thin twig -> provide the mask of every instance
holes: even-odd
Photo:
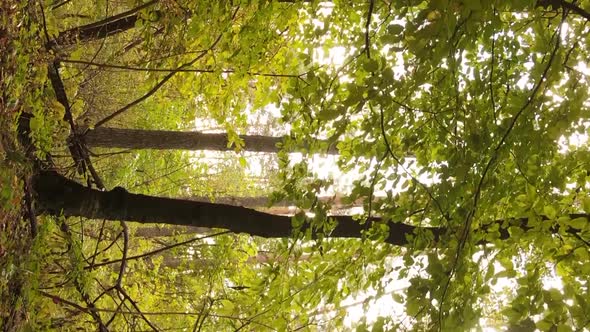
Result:
[[[559,38],[562,27],[565,20],[565,14],[554,36],[557,36],[555,45],[549,58],[546,66],[539,80],[536,84],[526,102],[513,117],[506,131],[493,151],[491,156],[482,173],[474,194],[473,205],[466,218],[462,233],[461,240],[458,245],[457,251],[442,294],[439,306],[439,315],[438,319],[439,331],[442,330],[442,324],[443,306],[450,284],[452,278],[456,270],[459,259],[462,251],[465,246],[468,237],[470,233],[471,224],[475,216],[484,182],[492,166],[497,160],[500,150],[504,145],[508,137],[514,128],[517,121],[524,112],[532,103],[545,80],[560,45]]]
[[[367,56],[367,58],[371,59],[370,52],[370,27],[374,6],[374,0],[370,0],[369,5],[366,22],[365,29],[365,49]]]
[[[493,32],[492,34],[491,54],[490,73],[489,88],[492,107],[492,111],[494,122],[495,124],[497,120],[496,113],[496,105],[494,96],[493,77],[494,71],[495,49],[495,37]],[[494,6],[493,11],[493,17],[497,16],[496,15],[496,10]]]
[[[384,141],[386,147],[386,151],[412,180],[423,188],[430,198],[435,204],[440,213],[442,218],[448,221],[448,217],[445,213],[437,199],[434,196],[428,187],[420,181],[403,165],[398,157],[394,154],[387,137],[386,132],[384,125],[384,114],[382,109],[380,107],[379,111],[380,115],[380,128]],[[369,103],[369,108],[373,111],[371,106]]]
[[[370,187],[370,191],[368,205],[367,217],[365,219],[365,230],[366,228],[367,230],[370,225],[369,220],[371,220],[372,212],[372,203],[374,196],[374,190],[382,163],[388,154],[388,153],[389,152],[385,151],[384,155],[379,159],[375,168],[374,174],[371,181]]]
[[[182,69],[188,67],[192,65],[209,53],[220,41],[223,35],[222,31],[208,49],[200,54],[192,60],[180,66],[174,71],[173,71],[168,74],[149,91],[141,97],[137,99],[118,110],[106,117],[96,123],[94,127],[99,127],[126,111],[138,104],[142,102],[151,96],[155,93],[168,81],[177,73]],[[234,14],[235,15],[239,9],[239,5]]]
[[[223,231],[216,233],[212,234],[195,238],[185,241],[174,244],[161,248],[142,254],[129,257],[126,258],[127,261],[140,259],[146,257],[168,250],[194,242],[208,238],[210,238],[226,234],[232,231]],[[113,260],[96,264],[94,265],[90,265],[83,268],[86,270],[91,270],[100,267],[121,262],[122,262],[122,259]]]
[[[124,275],[127,263],[127,259],[129,244],[129,233],[127,225],[125,221],[120,221],[120,223],[122,227],[123,241],[123,245],[121,263],[118,277],[116,283],[116,287],[121,287],[123,275]]]
[[[137,312],[138,315],[145,321],[147,325],[155,331],[157,332],[161,330],[153,324],[140,309],[136,302],[133,300],[121,286],[115,286],[117,290],[126,300],[130,302]]]
[[[101,68],[108,68],[131,71],[154,72],[165,72],[169,73],[174,72],[183,72],[206,73],[223,73],[228,74],[237,73],[238,71],[230,69],[228,70],[203,69],[193,68],[146,68],[131,66],[94,62],[90,61],[66,59],[59,60],[64,63],[79,64]],[[284,78],[300,78],[307,73],[299,74],[284,74],[266,73],[246,71],[245,73],[249,75],[258,76]]]

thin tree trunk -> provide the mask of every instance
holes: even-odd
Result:
[[[235,149],[228,145],[228,134],[220,133],[181,132],[175,131],[148,130],[113,128],[107,127],[99,127],[91,130],[83,128],[82,132],[87,131],[84,135],[84,140],[89,147],[123,148],[126,149],[147,149],[166,150],[170,149],[193,150],[233,151]],[[278,137],[255,135],[241,135],[239,136],[245,143],[244,151],[258,152],[277,153],[280,149],[278,146],[284,141],[285,137]],[[330,145],[327,141],[318,140],[318,144],[326,147],[325,151],[329,154],[338,154],[335,144]]]
[[[249,196],[245,197],[229,196],[223,196],[211,198],[204,196],[191,196],[189,199],[194,201],[216,203],[253,208],[266,208],[271,206],[269,198],[265,196]],[[325,203],[330,203],[334,209],[343,209],[361,205],[362,201],[360,200],[350,203],[345,202],[340,194],[333,196],[324,196],[318,197],[318,200]],[[272,207],[288,207],[296,205],[296,203],[291,201],[284,200],[272,203]]]
[[[296,211],[295,207],[297,203],[285,200],[275,202],[271,205],[268,197],[262,196],[237,197],[235,196],[223,196],[211,198],[204,196],[192,196],[187,199],[195,201],[225,204],[250,208],[267,213],[281,215],[293,215]],[[333,196],[326,196],[318,197],[318,201],[330,204],[330,212],[334,214],[340,214],[345,211],[354,207],[362,207],[363,200],[359,199],[351,203],[344,201],[342,196],[338,195]],[[381,197],[374,197],[375,199],[379,199]]]
[[[212,232],[209,228],[186,226],[164,226],[152,225],[154,226],[149,226],[137,228],[133,233],[133,236],[138,237],[146,238],[150,238],[167,237],[184,234],[204,234]]]
[[[59,33],[58,37],[52,42],[50,46],[59,45],[69,45],[74,44],[77,42],[84,42],[106,38],[106,37],[123,32],[135,27],[136,22],[139,18],[139,11],[152,5],[158,2],[158,0],[152,0],[130,10],[104,19],[93,23],[73,28]]]

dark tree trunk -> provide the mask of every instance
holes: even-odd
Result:
[[[268,238],[291,237],[294,232],[291,222],[291,217],[274,215],[247,208],[228,205],[149,196],[129,193],[125,189],[118,187],[110,191],[99,191],[85,187],[52,171],[41,171],[32,181],[36,195],[38,211],[55,215],[74,216],[81,216],[86,218],[133,221],[143,223],[159,223],[199,227],[227,229],[236,233],[243,233]],[[431,231],[434,237],[432,245],[436,245],[442,235],[446,233],[446,228],[418,227],[401,223],[389,222],[389,235],[384,241],[393,245],[405,246],[411,243],[409,237],[423,231]],[[361,238],[361,232],[368,228],[349,216],[336,215],[330,217],[337,221],[337,227],[327,236],[335,238]],[[505,239],[510,237],[508,226],[518,227],[526,231],[530,229],[527,218],[512,218],[508,220],[498,220],[481,227],[481,231],[496,224],[500,225],[496,238]],[[548,232],[554,233],[561,232],[563,228],[556,222],[547,220],[551,225]],[[581,230],[569,227],[565,232],[578,237]],[[588,221],[590,214],[569,214],[570,219],[583,217]],[[372,218],[368,222],[379,222],[380,218]],[[483,239],[477,242],[482,244],[489,243]]]
[[[102,39],[115,34],[123,32],[135,27],[136,22],[139,18],[138,12],[143,9],[155,4],[158,0],[152,0],[130,10],[104,19],[93,23],[73,28],[59,33],[58,37],[52,42],[50,46],[59,45],[69,45],[74,44],[77,42],[86,42],[88,41]]]
[[[130,193],[119,187],[105,192],[87,188],[52,171],[41,171],[33,180],[33,186],[36,193],[39,211],[55,215],[78,216],[95,219],[123,220],[144,223],[160,223],[201,227],[227,229],[236,233],[244,233],[269,238],[290,237],[293,233],[291,217],[268,214],[251,209],[229,205],[156,197]],[[347,238],[360,238],[362,230],[366,228],[350,216],[332,216],[338,223],[337,227],[331,232],[330,237]],[[419,228],[401,223],[390,223],[390,234],[386,242],[396,245],[408,245],[406,236],[414,234]],[[431,230],[437,238],[442,229],[432,228],[421,228]]]
[[[162,150],[166,149],[199,150],[232,151],[233,147],[228,147],[228,139],[227,134],[219,133],[182,132],[174,131],[148,130],[114,128],[104,127],[99,127],[88,131],[84,134],[84,140],[89,147],[123,148],[130,149],[153,149]],[[259,152],[276,153],[280,150],[278,146],[285,139],[282,137],[278,137],[255,135],[240,135],[238,136],[245,142],[244,151]],[[326,146],[326,152],[330,154],[337,154],[338,152],[334,143],[330,147],[326,141],[320,141],[319,143]]]

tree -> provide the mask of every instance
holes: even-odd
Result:
[[[138,12],[155,4],[159,1],[153,0],[144,3],[139,6],[119,14],[111,16],[99,21],[73,28],[60,32],[55,41],[50,41],[50,46],[60,45],[60,46],[82,42],[82,43],[94,40],[105,38],[112,35],[120,33],[135,27],[138,20],[140,18]]]
[[[228,229],[236,233],[244,233],[268,238],[281,237],[288,238],[300,232],[305,233],[309,225],[304,222],[305,217],[299,216],[300,227],[294,227],[289,217],[270,214],[243,207],[219,203],[213,203],[157,197],[133,194],[120,187],[107,192],[87,188],[54,172],[42,172],[32,181],[41,212],[46,212],[58,216],[62,214],[67,217],[80,216],[90,219],[101,219],[135,221],[142,223],[160,223],[183,226]],[[373,224],[381,224],[386,226],[385,232],[376,235],[385,237],[383,241],[390,244],[403,246],[411,244],[413,236],[424,236],[435,244],[440,241],[441,236],[447,232],[444,228],[422,227],[413,226],[398,222],[384,222],[374,217],[362,222],[369,224],[365,227],[351,216],[329,216],[336,224],[328,228],[322,236],[349,238],[361,238],[366,231],[374,227]],[[493,228],[496,233],[495,240],[504,240],[510,237],[506,224],[526,231],[532,227],[527,226],[528,218],[519,218],[510,223],[503,220],[495,221],[485,227]],[[585,213],[568,216],[572,219],[583,219],[585,223],[588,217]],[[572,227],[567,232],[571,234],[579,234],[583,228]],[[311,229],[310,235],[315,238],[317,234],[325,231]],[[551,231],[557,233],[560,229],[552,227]],[[479,243],[489,243],[484,238]]]
[[[221,133],[184,132],[174,131],[150,130],[99,127],[94,129],[88,129],[82,128],[81,133],[82,131],[85,143],[90,147],[120,148],[135,149],[157,149],[202,150],[231,151],[235,149],[230,142],[227,134]],[[277,137],[257,135],[238,135],[241,150],[253,152],[279,153],[280,147],[286,139],[285,137]],[[319,140],[315,144],[325,146],[326,152],[332,154],[336,154],[337,150],[334,144],[329,144],[327,141]]]
[[[241,206],[255,209],[266,213],[286,215],[292,215],[297,203],[284,200],[275,202],[267,196],[246,197],[242,196],[217,196],[213,197],[191,196],[189,200],[204,202],[218,203],[237,206]],[[344,196],[337,195],[332,196],[327,196],[317,197],[318,201],[325,204],[329,204],[330,208],[331,214],[346,214],[341,211],[346,211],[356,207],[357,208],[362,207],[362,201],[351,202],[347,202]],[[339,211],[342,213],[333,213]]]
[[[125,127],[152,128],[164,118],[163,110],[180,109],[160,106],[170,102],[166,94],[178,90],[202,114],[218,121],[232,136],[247,125],[246,109],[263,110],[269,103],[281,108],[280,120],[288,127],[290,145],[307,147],[307,153],[299,163],[289,158],[288,147],[279,152],[281,180],[276,199],[291,201],[314,216],[281,217],[232,206],[131,194],[119,187],[107,192],[86,188],[53,172],[43,171],[32,180],[41,209],[49,214],[225,228],[233,232],[285,239],[273,241],[226,235],[215,239],[220,250],[204,252],[222,267],[208,274],[179,275],[169,282],[200,295],[197,304],[188,299],[179,304],[153,297],[185,314],[188,308],[199,308],[196,321],[159,321],[170,326],[211,327],[293,330],[323,321],[314,314],[322,305],[340,308],[343,299],[352,294],[386,294],[389,284],[407,280],[408,288],[393,298],[405,305],[402,313],[366,323],[375,329],[464,330],[480,325],[480,316],[500,316],[506,325],[534,327],[543,330],[583,329],[588,325],[589,227],[590,198],[587,187],[590,158],[585,141],[571,139],[588,131],[589,116],[587,71],[588,4],[559,1],[480,1],[285,3],[251,1],[243,8],[224,1],[202,20],[192,19],[187,26],[171,20],[167,37],[158,36],[163,55],[150,51],[148,42],[137,47],[147,58],[127,53],[123,59],[106,56],[95,61],[98,48],[78,53],[85,65],[104,64],[99,70],[120,69],[146,74],[137,80],[146,92],[99,118],[95,131],[116,117]],[[357,176],[347,200],[363,201],[364,215],[328,217],[328,206],[318,199],[333,183],[315,172],[307,157],[326,149],[315,141],[320,137],[338,143],[338,167]],[[134,301],[123,292],[124,257],[119,275],[114,281],[120,301],[107,299],[101,283],[93,289],[94,300],[83,295],[84,308],[75,303],[67,305],[91,316],[99,327],[107,326],[98,310],[117,310]],[[285,259],[255,267],[241,265],[259,246],[280,252]],[[513,281],[513,291],[492,303],[499,279]],[[157,329],[135,304],[135,311],[115,314],[141,316],[141,327]],[[564,287],[557,287],[542,280],[554,275]],[[263,72],[277,73],[285,69],[285,77],[254,75]],[[241,286],[239,293],[229,292],[225,282]],[[195,7],[208,8],[204,1],[185,1]],[[145,106],[142,114],[130,114],[137,106]],[[122,226],[123,248],[130,249]],[[342,324],[343,314],[339,313],[335,324]],[[340,52],[340,61],[327,55]],[[69,103],[58,96],[67,111]],[[184,42],[172,48],[176,39]]]

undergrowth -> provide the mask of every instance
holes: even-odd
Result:
[[[32,229],[38,227],[26,208],[31,202],[24,199],[26,192],[31,192],[27,185],[27,180],[32,174],[32,164],[25,152],[18,142],[18,117],[23,112],[34,114],[35,119],[31,124],[31,137],[36,146],[36,151],[48,151],[53,143],[52,134],[61,115],[53,108],[51,88],[47,83],[46,67],[51,55],[44,50],[42,35],[43,27],[40,12],[39,2],[4,0],[0,2],[0,212],[0,331],[30,331],[37,330],[38,323],[34,313],[41,299],[36,293],[37,285],[42,268],[44,251],[48,250],[45,240],[48,235],[49,224],[39,226],[35,238]]]

